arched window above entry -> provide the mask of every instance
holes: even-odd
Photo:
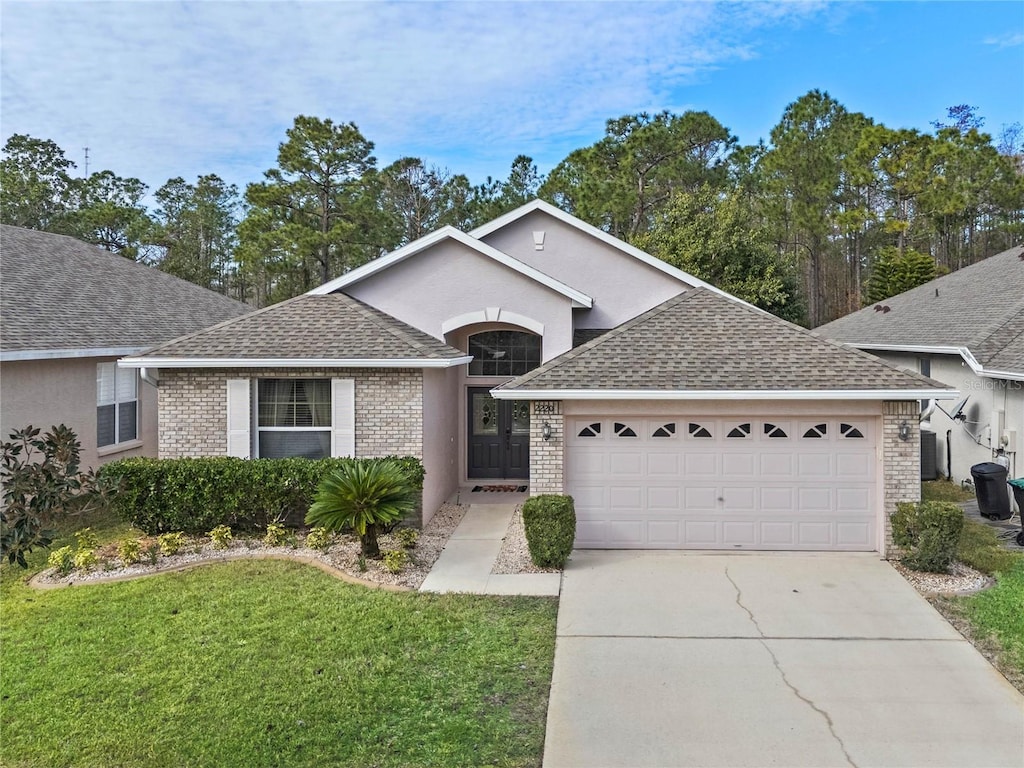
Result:
[[[540,365],[541,347],[541,337],[531,333],[511,330],[495,330],[475,334],[469,337],[468,352],[474,357],[469,366],[469,376],[517,376],[529,372]]]

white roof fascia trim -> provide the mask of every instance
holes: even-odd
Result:
[[[54,349],[24,350],[0,351],[0,362],[7,362],[33,360],[77,358],[106,357],[118,357],[140,353],[152,346],[151,344],[133,346],[113,347]]]
[[[845,346],[855,347],[859,349],[871,351],[886,351],[931,354],[959,355],[977,376],[981,377],[1024,381],[1024,372],[1001,371],[985,369],[977,360],[967,347],[915,345],[902,345],[872,344],[853,342],[840,342]]]
[[[621,240],[586,222],[581,220],[542,200],[537,199],[496,219],[470,231],[469,236],[480,239],[534,211],[542,211],[567,224],[574,227],[672,277],[696,288],[701,287],[750,307],[763,311],[740,299]]]
[[[512,400],[710,400],[733,399],[766,400],[913,400],[929,399],[948,400],[959,398],[960,392],[954,389],[886,390],[697,390],[692,391],[674,390],[543,390],[493,389],[490,393],[495,399]]]
[[[260,367],[275,368],[321,367],[334,368],[448,368],[466,364],[472,361],[473,356],[462,356],[456,358],[434,359],[413,358],[409,359],[341,359],[319,358],[178,358],[158,357],[124,358],[118,361],[119,367],[126,368],[256,368]]]
[[[562,282],[446,224],[446,226],[437,231],[331,281],[309,291],[306,295],[327,295],[347,286],[365,279],[442,241],[450,238],[559,293],[572,300],[576,307],[590,309],[593,305],[593,298]]]

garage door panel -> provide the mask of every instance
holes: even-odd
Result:
[[[877,455],[872,424],[854,420],[818,419],[804,423],[767,418],[720,419],[694,418],[621,419],[608,417],[579,419],[589,435],[599,423],[598,437],[584,438],[569,430],[566,483],[577,504],[577,547],[799,550],[875,550],[876,540]],[[628,426],[637,436],[626,436],[616,423]]]
[[[755,476],[756,459],[753,453],[728,452],[724,454],[722,458],[722,472],[727,478],[750,479]]]
[[[750,546],[757,544],[757,523],[753,521],[724,521],[722,525],[722,530],[724,542],[727,546],[733,546],[737,545]]]
[[[828,478],[832,476],[833,470],[833,457],[831,453],[823,452],[807,452],[799,454],[797,458],[798,466],[798,473],[802,479],[823,478]]]
[[[658,545],[668,548],[673,548],[679,546],[682,541],[680,537],[680,522],[676,520],[650,520],[647,527],[648,541],[653,545]]]
[[[722,491],[723,505],[725,510],[732,512],[752,512],[756,510],[757,506],[757,488],[750,486],[726,486]]]
[[[677,452],[664,452],[660,450],[647,454],[647,473],[648,477],[655,476],[666,476],[675,478],[680,476],[680,471],[682,460],[682,456]]]
[[[836,522],[836,543],[839,548],[856,549],[871,548],[871,543],[872,532],[871,527],[866,523],[844,522]]]
[[[609,541],[613,545],[629,547],[634,547],[644,544],[644,522],[640,520],[618,519],[609,521],[606,529]]]
[[[631,476],[636,476],[638,477],[642,475],[643,457],[640,453],[628,453],[620,451],[614,451],[609,455],[608,466],[608,472],[612,477]]]
[[[682,488],[677,486],[665,487],[652,486],[647,488],[647,503],[646,507],[648,511],[659,512],[677,513],[681,508]]]
[[[795,532],[796,527],[792,522],[780,521],[778,522],[762,522],[760,525],[760,543],[769,548],[788,548],[798,544]]]
[[[789,486],[782,487],[765,487],[760,489],[760,510],[765,513],[784,512],[794,509],[794,488]]]
[[[609,505],[611,509],[616,512],[620,512],[627,509],[638,512],[643,509],[643,501],[644,489],[638,485],[636,486],[611,486],[609,490]]]
[[[836,452],[836,474],[838,478],[857,480],[871,480],[874,473],[874,456],[863,452],[852,453]]]
[[[684,472],[686,477],[717,476],[720,474],[718,456],[713,453],[708,453],[688,452],[683,455]],[[700,450],[700,448],[695,449],[687,445],[687,450]]]
[[[836,495],[836,510],[841,514],[849,514],[866,513],[870,510],[872,505],[871,498],[873,489],[869,487],[853,488],[837,488]]]
[[[766,452],[759,456],[761,477],[779,479],[792,479],[795,474],[796,462],[795,458],[790,452]],[[771,446],[768,446],[767,450],[771,450]]]
[[[805,487],[797,488],[797,513],[828,513],[833,509],[834,499],[833,490],[828,487]]]
[[[718,506],[718,490],[717,486],[708,487],[692,486],[684,486],[684,497],[685,503],[683,511],[689,512],[700,511],[712,511]]]
[[[796,542],[805,547],[828,548],[833,542],[833,524],[829,522],[801,522],[796,524],[795,527],[797,534]]]

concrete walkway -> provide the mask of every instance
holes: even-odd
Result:
[[[441,593],[455,592],[494,595],[515,595],[558,596],[560,590],[561,574],[555,573],[505,575],[492,574],[491,570],[501,548],[503,540],[519,500],[506,501],[507,497],[519,494],[483,494],[489,497],[478,502],[472,500],[465,515],[421,586],[419,591]]]
[[[872,555],[716,554],[575,551],[564,574],[545,744],[544,767],[629,768],[684,766],[1024,766],[1024,698],[887,563]]]

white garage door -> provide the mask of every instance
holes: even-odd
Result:
[[[876,550],[876,439],[873,419],[857,418],[681,418],[567,417],[566,422],[567,451],[566,466],[568,492],[575,498],[578,548],[593,548],[803,550]]]

